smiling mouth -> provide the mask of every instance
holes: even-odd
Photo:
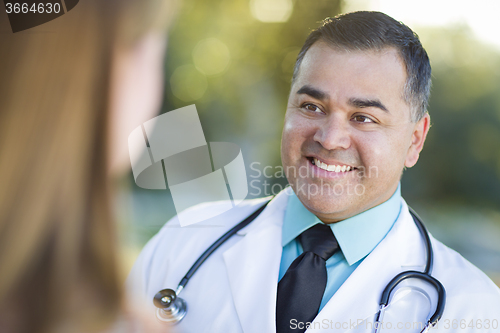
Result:
[[[342,172],[342,173],[356,170],[357,168],[354,167],[349,165],[341,164],[332,164],[330,165],[325,163],[314,157],[307,157],[307,158],[311,163],[312,164],[323,170],[331,172],[338,172],[336,173]]]

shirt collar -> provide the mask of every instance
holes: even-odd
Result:
[[[368,255],[386,235],[398,217],[401,209],[401,204],[400,183],[390,199],[381,204],[361,213],[339,222],[329,224],[349,265],[352,265]],[[294,239],[304,231],[316,224],[322,223],[316,216],[306,209],[294,193],[289,198],[285,213],[282,234],[282,246],[284,246]]]

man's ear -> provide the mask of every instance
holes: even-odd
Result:
[[[405,167],[411,168],[418,162],[419,154],[423,148],[424,143],[428,132],[430,127],[430,117],[427,112],[415,125],[413,130],[410,147],[409,147],[405,161]]]

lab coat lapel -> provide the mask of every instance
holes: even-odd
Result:
[[[241,240],[225,252],[223,256],[227,269],[231,291],[241,325],[245,333],[262,332],[275,332],[275,310],[277,286],[282,250],[281,242],[283,218],[288,198],[286,190],[278,194],[259,217],[246,230],[242,230],[245,234]]]
[[[306,332],[346,332],[351,330],[355,332],[364,332],[366,331],[355,326],[366,319],[373,323],[373,315],[378,311],[380,299],[383,290],[392,278],[404,270],[422,270],[425,262],[425,254],[422,240],[405,203],[403,199],[401,213],[391,230],[381,243],[370,253],[339,289],[325,306],[315,319],[311,329]]]

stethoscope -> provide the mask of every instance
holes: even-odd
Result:
[[[168,289],[164,289],[158,292],[154,297],[153,302],[157,309],[156,314],[158,319],[164,322],[175,324],[181,321],[185,316],[187,312],[187,304],[179,295],[186,286],[190,279],[207,258],[225,242],[240,230],[256,219],[265,208],[269,202],[268,201],[258,209],[215,241],[194,263],[186,274],[179,283],[176,290]],[[379,310],[376,316],[374,324],[374,333],[378,333],[382,325],[376,325],[382,321],[384,312],[389,305],[389,301],[391,294],[398,284],[407,279],[414,278],[422,280],[428,283],[436,289],[438,295],[438,299],[436,309],[434,313],[428,320],[425,326],[420,333],[425,333],[435,326],[442,316],[445,306],[446,293],[444,287],[438,280],[431,276],[433,261],[433,251],[429,235],[420,217],[409,206],[409,210],[417,227],[425,242],[426,253],[427,261],[423,272],[409,270],[401,273],[394,277],[385,288],[382,294],[379,306]]]
[[[376,316],[374,324],[374,333],[378,333],[383,325],[381,325],[384,312],[389,305],[389,301],[391,294],[398,284],[407,279],[414,278],[427,282],[435,288],[438,295],[438,299],[435,312],[428,320],[425,327],[421,331],[420,333],[425,333],[427,332],[438,323],[442,316],[445,308],[446,294],[444,287],[437,279],[431,276],[431,273],[433,265],[433,253],[432,246],[429,235],[421,219],[412,208],[408,206],[409,210],[418,229],[425,242],[426,253],[427,261],[423,272],[409,270],[400,273],[393,278],[385,288],[382,294],[379,306],[379,310]]]

